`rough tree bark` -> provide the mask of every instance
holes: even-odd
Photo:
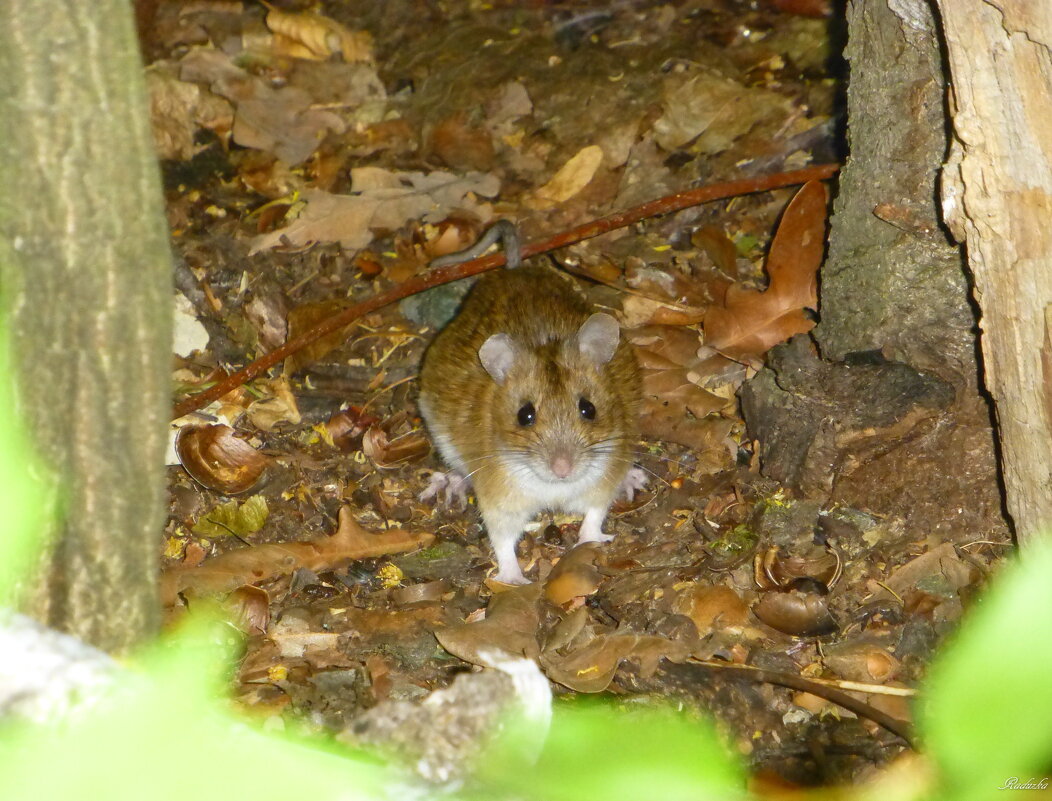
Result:
[[[743,409],[750,431],[759,441],[764,472],[807,495],[900,517],[910,535],[1000,539],[1005,535],[989,409],[980,394],[974,323],[963,256],[939,220],[936,186],[947,149],[945,114],[945,70],[940,52],[937,23],[929,0],[849,0],[846,10],[848,34],[845,56],[850,66],[847,95],[849,156],[841,173],[831,226],[829,255],[821,273],[820,321],[814,332],[821,359],[800,340],[772,351],[767,367],[742,392]]]
[[[0,312],[7,316],[15,343],[21,413],[30,423],[38,449],[58,484],[58,510],[37,575],[26,578],[26,610],[42,621],[110,651],[124,649],[155,629],[160,618],[156,592],[158,534],[163,517],[163,450],[169,404],[170,262],[160,184],[147,121],[144,85],[129,3],[125,0],[48,0],[5,0],[0,5],[0,116],[5,122],[0,150]]]
[[[952,83],[950,102],[954,140],[943,183],[943,211],[956,236],[965,242],[981,313],[981,338],[986,384],[996,405],[1008,509],[1021,545],[1052,527],[1052,104],[1052,4],[1033,0],[939,0]]]

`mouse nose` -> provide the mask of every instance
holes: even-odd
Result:
[[[567,478],[573,472],[573,461],[567,454],[557,454],[550,460],[550,468],[555,476],[561,479]]]

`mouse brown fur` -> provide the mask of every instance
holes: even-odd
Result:
[[[479,280],[453,321],[438,334],[424,357],[420,378],[420,408],[437,449],[457,474],[469,478],[498,561],[497,581],[525,583],[514,549],[526,523],[545,508],[583,515],[580,541],[603,541],[602,523],[632,466],[641,391],[640,372],[631,346],[621,336],[613,316],[595,312],[566,276],[545,267],[521,267],[488,273]]]

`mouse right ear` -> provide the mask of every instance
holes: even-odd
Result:
[[[485,369],[498,384],[503,383],[515,360],[515,346],[511,337],[503,332],[491,336],[483,343],[478,352],[480,360]]]

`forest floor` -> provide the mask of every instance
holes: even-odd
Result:
[[[241,704],[276,721],[295,719],[367,743],[392,738],[374,723],[395,704],[419,702],[499,649],[535,658],[559,696],[602,693],[627,703],[672,701],[715,717],[721,734],[755,771],[805,785],[856,782],[904,750],[903,739],[876,721],[910,721],[910,696],[931,657],[1012,544],[1001,510],[988,412],[981,398],[966,398],[954,432],[938,408],[867,435],[867,445],[836,461],[825,492],[805,494],[766,478],[738,405],[738,390],[762,365],[766,350],[813,325],[817,260],[796,242],[802,228],[824,232],[827,205],[821,193],[800,194],[795,228],[780,222],[797,186],[695,206],[540,256],[571,273],[593,302],[617,313],[644,369],[645,399],[637,460],[652,478],[645,493],[616,505],[606,524],[612,543],[571,550],[580,520],[545,516],[519,545],[519,560],[534,584],[509,589],[492,582],[493,558],[474,505],[457,512],[418,499],[439,464],[418,416],[416,379],[423,351],[464,294],[463,281],[372,312],[201,412],[183,418],[164,549],[166,600],[175,610],[202,593],[225,593],[249,635],[236,692]],[[155,138],[160,148],[177,269],[180,398],[193,393],[341,309],[426,272],[429,260],[471,245],[493,220],[512,219],[528,243],[677,191],[840,160],[844,147],[830,21],[727,0],[649,3],[568,4],[418,0],[298,7],[206,0],[140,8]],[[836,683],[853,682],[854,712],[822,696]],[[760,667],[762,676],[717,665]]]

